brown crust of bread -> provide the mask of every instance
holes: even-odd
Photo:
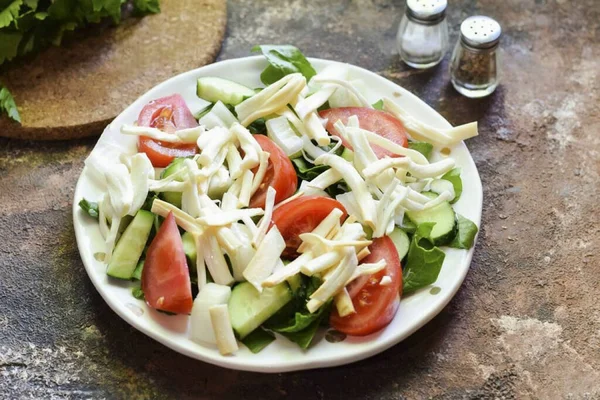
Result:
[[[14,66],[0,76],[0,80],[9,88],[17,103],[22,121],[21,126],[4,116],[0,117],[0,136],[29,140],[64,140],[99,135],[110,121],[138,97],[157,84],[175,75],[213,62],[219,51],[225,33],[227,13],[225,0],[161,0],[161,13],[140,18],[128,18],[118,27],[105,27],[83,33],[59,48],[49,48],[33,59]]]

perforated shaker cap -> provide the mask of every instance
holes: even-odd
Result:
[[[407,7],[406,12],[408,16],[423,22],[435,22],[440,20],[444,17],[447,4],[447,0],[408,0],[406,4]]]
[[[468,45],[475,48],[482,49],[493,47],[498,43],[501,35],[501,28],[498,22],[491,18],[486,16],[471,16],[463,21],[460,28],[461,34],[461,39]]]

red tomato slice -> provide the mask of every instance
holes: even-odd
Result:
[[[198,124],[185,102],[182,96],[178,94],[168,96],[152,101],[145,106],[139,114],[137,124],[140,126],[154,127],[166,132],[173,132],[178,129],[192,128],[198,126]],[[184,157],[193,155],[197,153],[197,147],[195,143],[189,144],[177,144],[167,143],[141,136],[138,142],[138,150],[147,154],[154,167],[166,167],[175,157]]]
[[[144,293],[146,302],[152,308],[175,313],[187,314],[191,312],[193,304],[189,272],[181,238],[173,215],[171,211],[162,224],[156,236],[151,243],[147,251],[146,258],[142,272],[142,289]]]
[[[294,168],[290,160],[282,150],[270,139],[264,135],[256,134],[252,136],[257,140],[263,151],[270,153],[268,167],[264,178],[258,189],[252,197],[249,206],[251,208],[264,208],[266,199],[267,190],[269,186],[273,187],[276,191],[275,204],[279,203],[294,194],[297,188],[297,176]]]
[[[364,336],[378,331],[388,325],[396,314],[402,289],[402,273],[399,256],[392,240],[388,236],[375,239],[370,247],[371,254],[361,261],[364,263],[373,263],[385,258],[387,265],[385,269],[369,277],[366,281],[362,280],[362,287],[350,287],[354,284],[360,286],[361,282],[356,281],[348,285],[349,292],[353,292],[357,294],[352,298],[356,313],[341,318],[334,307],[330,317],[330,324],[334,329],[352,336]],[[392,282],[388,285],[382,287],[379,283],[384,275],[390,276]]]
[[[284,258],[294,258],[298,255],[296,251],[301,242],[299,235],[313,230],[333,209],[337,208],[344,212],[342,220],[346,218],[347,212],[341,203],[333,199],[320,196],[302,196],[275,209],[273,213],[272,220],[279,230],[286,242],[286,248],[283,253]]]
[[[319,113],[321,117],[328,119],[326,128],[329,133],[336,136],[341,137],[333,125],[340,119],[345,125],[349,117],[353,115],[357,116],[359,120],[359,124],[362,129],[368,130],[404,147],[408,147],[408,142],[406,130],[401,122],[390,114],[383,111],[359,107],[343,107],[324,110]],[[376,145],[372,145],[373,150],[378,158],[382,158],[386,156],[393,157],[399,156],[383,148]],[[348,142],[342,138],[342,142],[344,146],[352,150],[352,148]]]

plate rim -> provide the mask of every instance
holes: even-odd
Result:
[[[91,262],[84,254],[82,247],[84,232],[84,227],[80,220],[83,216],[78,203],[78,199],[82,198],[82,188],[84,184],[85,166],[77,181],[73,196],[73,203],[72,216],[78,250],[86,271],[96,290],[112,310],[121,318],[137,330],[169,348],[189,357],[221,367],[238,370],[268,373],[277,373],[339,366],[366,359],[382,352],[399,343],[416,332],[441,312],[454,297],[460,288],[470,268],[477,240],[472,248],[468,250],[464,260],[466,267],[461,270],[457,280],[445,293],[441,300],[409,329],[397,336],[393,336],[375,346],[353,353],[343,354],[323,360],[316,361],[308,358],[287,360],[275,365],[260,365],[256,363],[248,363],[243,359],[218,355],[205,354],[192,351],[176,341],[170,341],[154,330],[143,326],[135,315],[123,307],[104,290],[104,284],[97,275]],[[245,62],[249,63],[264,59],[262,56],[250,56],[224,60],[178,74],[160,83],[141,95],[108,124],[103,133],[110,129],[113,122],[136,106],[139,101],[150,92],[157,91],[185,75],[191,75],[198,74],[204,69],[226,64]],[[362,67],[338,61],[309,57],[309,61],[326,64],[335,63],[348,65],[366,74],[382,80],[401,92],[403,96],[407,95],[436,114],[449,126],[451,126],[442,115],[418,97],[396,83]],[[458,146],[463,147],[467,154],[467,162],[473,169],[475,173],[471,184],[475,185],[471,192],[475,191],[479,198],[477,216],[473,221],[480,228],[483,203],[483,190],[480,176],[474,161],[465,143],[461,142]],[[256,360],[260,360],[260,355],[253,354]]]

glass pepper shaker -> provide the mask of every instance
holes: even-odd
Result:
[[[451,81],[455,89],[466,97],[475,98],[487,96],[495,90],[499,82],[499,42],[501,34],[501,27],[494,19],[484,16],[473,16],[464,20],[460,28],[460,37],[454,49],[450,66]]]
[[[447,0],[407,0],[405,13],[400,23],[397,35],[397,45],[400,57],[405,63],[414,68],[423,69],[435,66],[443,59],[448,43],[448,29],[445,17],[445,12],[447,5]]]

